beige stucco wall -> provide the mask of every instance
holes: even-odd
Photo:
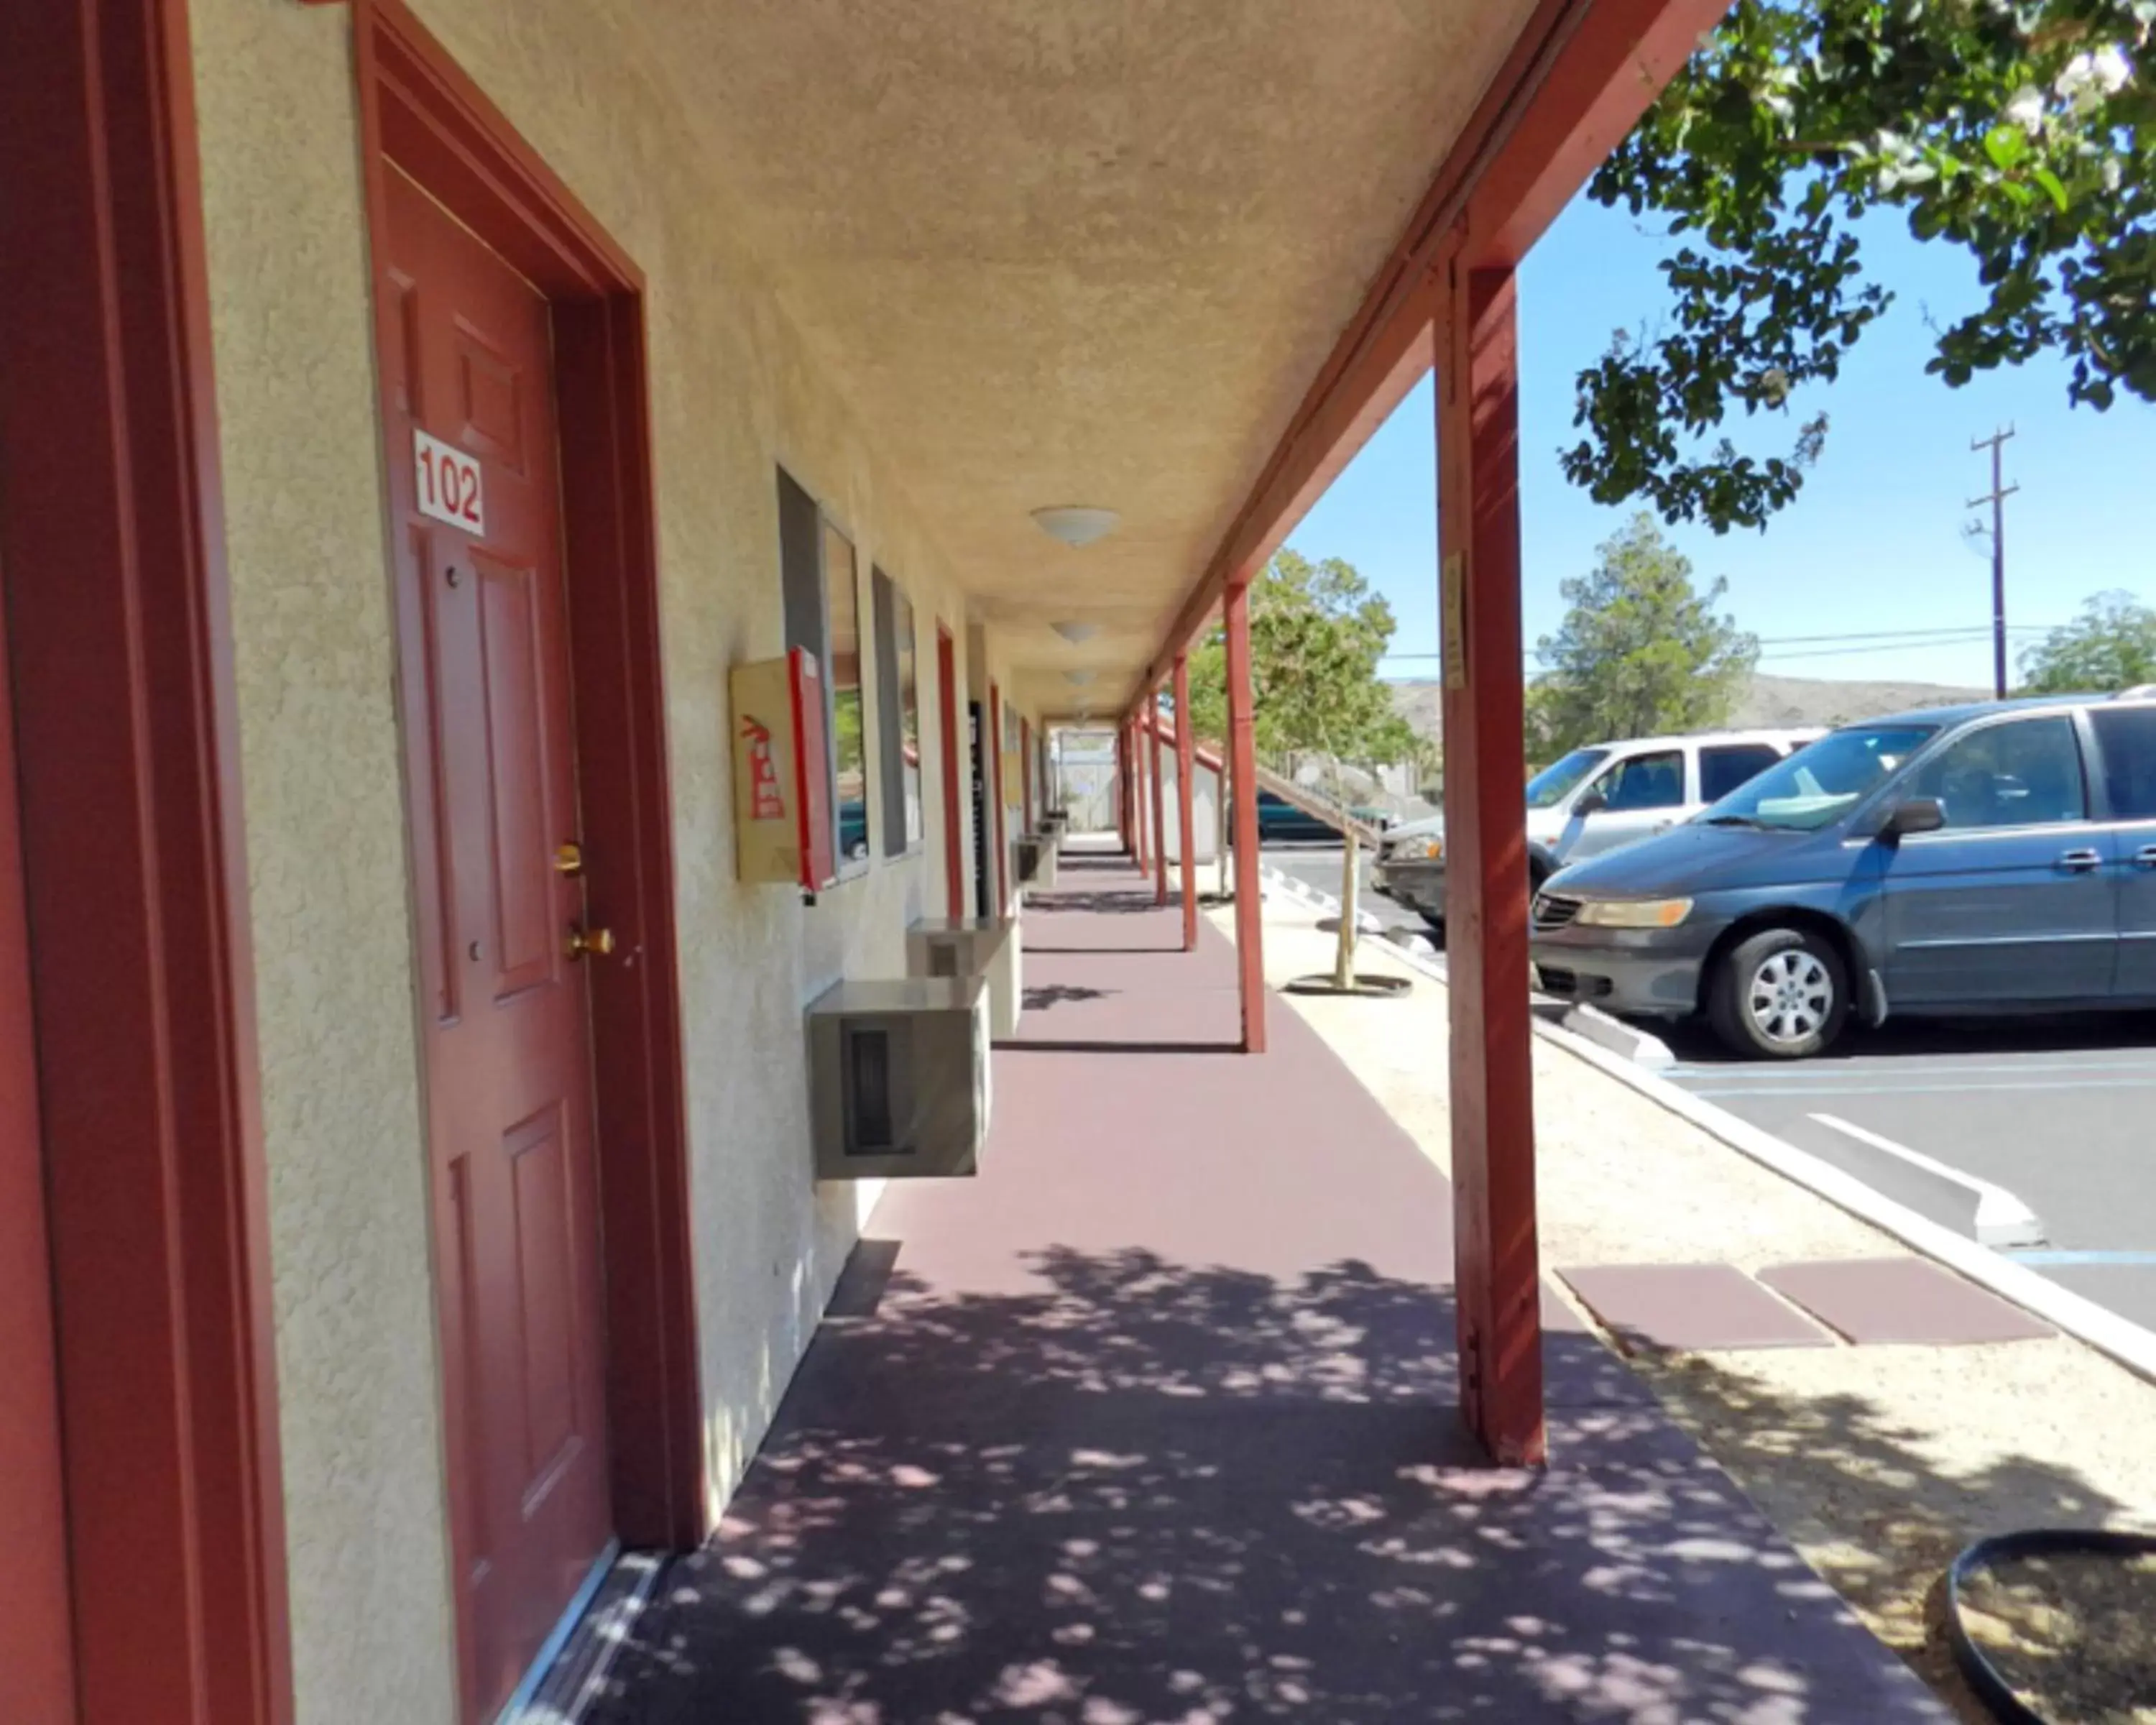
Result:
[[[798,1358],[874,1192],[809,1180],[800,1009],[839,975],[897,973],[907,921],[942,903],[936,624],[952,628],[968,680],[966,607],[894,469],[847,410],[844,384],[807,350],[728,215],[729,199],[628,24],[593,0],[424,0],[418,10],[648,276],[657,506],[706,1435],[715,1499],[733,1487]],[[299,1717],[303,1723],[449,1721],[455,1714],[439,1412],[401,778],[349,11],[280,0],[192,0],[251,880]],[[806,909],[792,893],[733,880],[726,670],[782,644],[773,464],[783,462],[855,541],[865,621],[872,563],[903,585],[916,606],[928,844],[912,857],[878,863]],[[880,747],[870,663],[870,760]]]

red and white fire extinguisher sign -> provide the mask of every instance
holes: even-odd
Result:
[[[812,895],[831,886],[836,878],[831,821],[831,789],[824,685],[818,662],[805,649],[793,648],[783,657],[736,665],[731,671],[737,865],[743,882],[795,885]]]

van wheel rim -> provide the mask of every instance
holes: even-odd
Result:
[[[1746,994],[1748,1014],[1758,1034],[1769,1043],[1784,1046],[1798,1045],[1821,1032],[1829,1019],[1835,1003],[1835,983],[1825,964],[1815,953],[1801,949],[1791,949],[1769,956],[1754,969]]]

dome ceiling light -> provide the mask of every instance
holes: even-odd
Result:
[[[1075,619],[1054,623],[1050,627],[1070,644],[1081,645],[1100,634],[1100,625]]]
[[[1064,673],[1066,680],[1074,685],[1083,686],[1091,683],[1095,680],[1096,673],[1089,670],[1071,670]]]
[[[1041,508],[1032,511],[1032,517],[1046,534],[1074,548],[1080,548],[1096,542],[1115,531],[1120,524],[1120,516],[1113,510],[1097,507],[1069,506]]]

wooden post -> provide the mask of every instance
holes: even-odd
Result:
[[[1152,773],[1151,793],[1155,853],[1156,905],[1164,907],[1168,901],[1168,859],[1164,811],[1165,790],[1161,731],[1156,690],[1147,696],[1147,727],[1149,737]]]
[[[1510,268],[1466,269],[1449,262],[1437,321],[1440,594],[1450,1018],[1450,1116],[1463,1415],[1496,1462],[1536,1466],[1545,1459],[1529,1007],[1517,465],[1517,393],[1514,282]]]
[[[1194,815],[1195,752],[1189,703],[1189,686],[1187,655],[1178,654],[1174,665],[1173,687],[1176,716],[1176,752],[1178,782],[1178,829],[1181,855],[1181,886],[1184,951],[1195,950],[1198,928],[1198,897],[1196,877]]]
[[[1340,896],[1341,909],[1336,951],[1335,986],[1344,993],[1354,986],[1354,957],[1358,938],[1359,842],[1352,826],[1344,831],[1342,882]]]
[[[1236,930],[1244,1052],[1263,1053],[1266,1045],[1252,680],[1247,587],[1230,586],[1224,600],[1226,693],[1229,717],[1228,753],[1233,775]]]

